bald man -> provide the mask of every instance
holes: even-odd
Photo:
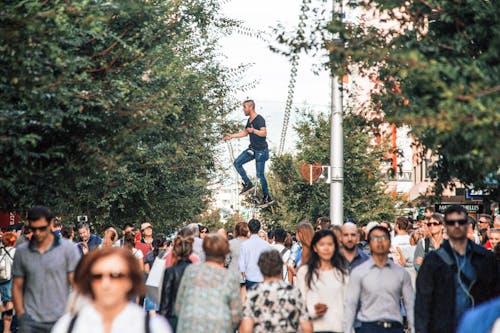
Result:
[[[358,247],[360,236],[359,230],[355,224],[351,222],[348,222],[341,226],[341,237],[340,242],[342,245],[342,253],[348,264],[348,268],[350,272],[356,267],[365,261],[369,259],[369,255],[360,250]]]

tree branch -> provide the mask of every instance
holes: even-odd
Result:
[[[456,99],[463,102],[470,101],[477,97],[482,97],[487,95],[492,94],[499,92],[500,92],[500,85],[494,87],[482,90],[471,95],[457,95]]]
[[[114,41],[109,47],[99,52],[98,52],[91,56],[92,60],[93,59],[97,57],[102,56],[108,53],[119,44],[119,41]],[[128,33],[129,29],[126,29],[120,36],[120,38],[122,38]]]

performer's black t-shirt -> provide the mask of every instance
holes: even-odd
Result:
[[[249,133],[250,141],[250,148],[252,148],[256,150],[264,150],[268,148],[268,145],[266,141],[266,137],[262,137],[252,133]],[[260,115],[257,115],[253,120],[251,123],[249,118],[248,120],[245,128],[248,128],[252,127],[255,129],[259,130],[264,127],[266,127],[265,119]]]

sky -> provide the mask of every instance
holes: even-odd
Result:
[[[240,93],[237,97],[243,101],[249,97],[256,102],[256,111],[265,118],[268,135],[267,139],[271,152],[276,152],[279,146],[290,77],[291,65],[286,57],[270,51],[267,43],[257,38],[235,33],[220,40],[226,64],[235,67],[241,64],[253,64],[246,72],[243,82],[248,83],[257,80],[257,85],[253,89]],[[223,13],[230,18],[241,20],[244,26],[256,30],[272,33],[272,27],[277,27],[279,22],[289,31],[294,30],[298,27],[301,0],[233,0],[229,0],[222,7]],[[306,105],[318,112],[329,112],[330,94],[329,76],[327,72],[323,71],[318,75],[313,74],[313,68],[317,69],[321,63],[321,59],[314,59],[309,55],[301,54],[299,64],[291,117],[285,143],[285,151],[293,151],[295,135],[293,131],[293,124],[296,117],[295,108]],[[248,145],[248,138],[243,138],[232,142],[236,154]],[[240,121],[243,129],[246,119],[241,109],[231,115],[231,118]]]

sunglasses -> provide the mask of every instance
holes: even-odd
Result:
[[[429,222],[425,224],[429,227],[432,226],[438,226],[441,224],[438,222]]]
[[[102,280],[105,277],[107,277],[112,280],[124,279],[124,278],[128,277],[128,275],[124,273],[118,272],[112,272],[110,273],[100,273],[90,274],[91,279],[94,281]]]
[[[458,220],[445,220],[446,225],[451,226],[456,225],[458,222],[458,225],[462,226],[466,224],[467,224],[468,220],[466,219],[462,219]]]
[[[33,232],[39,231],[43,232],[47,230],[49,226],[50,225],[45,225],[47,226],[35,227],[31,226],[28,228],[30,228],[29,230]]]

